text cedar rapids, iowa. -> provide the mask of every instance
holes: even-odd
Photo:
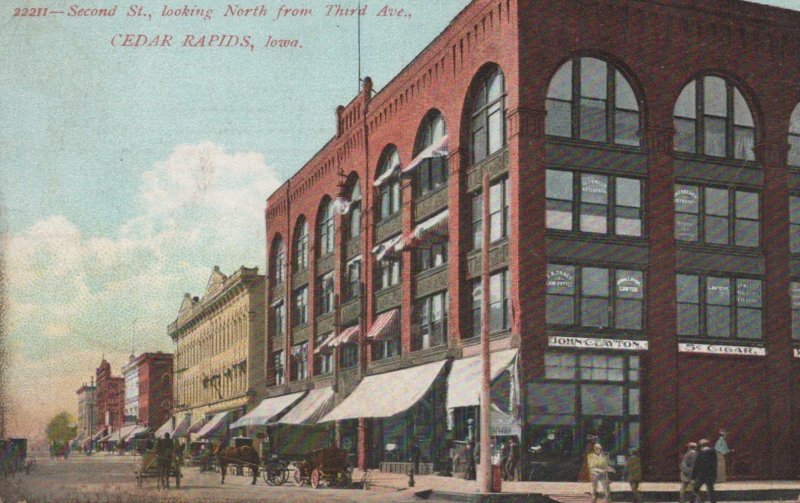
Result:
[[[241,48],[254,50],[258,47],[279,49],[292,48],[302,48],[301,40],[290,38],[279,38],[272,35],[267,35],[262,43],[250,35],[220,34],[186,34],[179,36],[171,34],[155,34],[128,33],[124,34],[114,34],[111,38],[111,45],[115,47],[129,48],[162,47],[211,48]]]

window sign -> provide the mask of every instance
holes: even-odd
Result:
[[[617,296],[624,298],[641,298],[642,294],[642,273],[637,271],[629,271],[619,270],[617,273]]]
[[[574,267],[564,266],[556,266],[550,265],[547,274],[547,282],[548,292],[553,293],[572,293],[575,285],[575,278]]]
[[[690,213],[699,213],[699,202],[698,187],[694,186],[677,185],[675,192],[674,199],[676,207],[676,211]]]
[[[707,300],[709,304],[722,305],[730,305],[730,280],[725,278],[717,278],[709,277],[707,280]]]
[[[740,306],[747,306],[762,307],[762,300],[761,281],[757,280],[741,279],[737,279],[737,304]]]

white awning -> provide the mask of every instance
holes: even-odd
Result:
[[[230,425],[230,429],[240,428],[247,426],[258,426],[265,425],[274,420],[275,417],[284,411],[298,400],[305,395],[306,392],[298,392],[285,395],[265,399],[251,411]]]
[[[400,172],[400,164],[398,163],[388,169],[376,179],[373,183],[373,187],[379,187],[393,176]]]
[[[169,418],[165,423],[156,430],[154,434],[156,438],[164,438],[164,435],[168,433],[172,436],[173,434],[173,419]]]
[[[412,171],[426,159],[440,157],[445,157],[449,155],[449,146],[448,135],[444,135],[417,155],[408,165],[402,168],[402,172],[406,174]]]
[[[479,405],[480,383],[482,368],[482,362],[480,356],[454,360],[448,379],[447,402],[446,408],[450,409],[458,407],[475,406]],[[492,353],[490,361],[492,380],[496,379],[499,375],[510,367],[517,353],[516,348]]]
[[[306,424],[314,424],[322,417],[329,412],[332,407],[334,399],[334,390],[330,387],[309,390],[308,395],[291,408],[291,410],[279,419],[273,422],[280,424],[291,424],[295,425]]]
[[[92,440],[94,441],[98,441],[98,440],[106,435],[107,427],[103,427],[92,436]]]
[[[402,251],[405,247],[405,241],[402,234],[400,234],[381,243],[375,246],[372,250],[376,260],[379,261],[385,257],[390,258]]]
[[[436,362],[395,371],[365,377],[348,397],[332,411],[321,419],[320,422],[361,418],[381,418],[390,417],[407,410],[419,401],[427,392],[445,365],[445,361]]]
[[[127,435],[122,438],[123,441],[127,441],[132,439],[137,435],[149,431],[149,428],[145,426],[136,426],[134,429],[127,433]]]
[[[396,308],[380,314],[368,332],[366,338],[375,341],[386,339],[398,334],[400,330],[400,323],[399,308]]]
[[[136,425],[129,425],[127,426],[123,426],[104,440],[114,442],[119,442],[125,440],[132,432],[139,427]]]
[[[449,210],[445,210],[417,225],[414,230],[412,238],[415,245],[417,246],[426,244],[437,239],[447,239],[449,232]]]
[[[212,436],[223,427],[228,418],[230,411],[216,413],[197,433],[197,437],[201,439]]]

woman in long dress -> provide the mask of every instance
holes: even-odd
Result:
[[[717,474],[716,483],[726,482],[726,455],[731,452],[728,446],[726,439],[727,432],[724,430],[720,430],[720,435],[716,442],[714,447],[717,454]]]

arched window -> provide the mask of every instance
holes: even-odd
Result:
[[[473,163],[477,163],[505,146],[506,141],[505,126],[505,89],[503,73],[498,67],[487,73],[482,77],[476,92],[473,98],[471,120],[471,136],[472,158]]]
[[[302,270],[308,268],[308,241],[309,237],[308,228],[308,223],[302,216],[298,221],[295,232],[294,241],[294,266],[295,270]]]
[[[285,246],[281,237],[277,237],[273,245],[273,251],[271,264],[272,270],[272,281],[278,284],[283,283],[285,279],[286,269],[286,261]]]
[[[400,181],[398,176],[400,163],[399,155],[396,149],[392,147],[383,154],[379,167],[375,184],[378,186],[378,220],[382,220],[396,213],[400,210],[401,198]]]
[[[800,167],[800,104],[798,104],[794,110],[791,116],[789,130],[788,140],[790,148],[788,156],[788,165],[796,167]]]
[[[675,151],[702,154],[717,157],[724,157],[745,160],[755,160],[753,149],[755,141],[755,128],[752,115],[744,96],[733,84],[718,76],[704,76],[689,83],[682,91],[676,102],[674,110],[675,138]]]
[[[350,196],[350,204],[346,218],[345,235],[345,240],[357,238],[361,232],[361,219],[362,215],[361,202],[361,193],[359,181],[356,179],[353,183]]]
[[[629,82],[621,72],[605,61],[589,57],[579,57],[572,59],[561,66],[550,82],[547,99],[546,134],[556,136],[591,141],[636,146],[640,146],[640,110],[637,98]]]
[[[441,113],[433,110],[424,120],[417,135],[417,140],[414,153],[415,159],[424,156],[416,167],[417,175],[417,194],[422,195],[435,190],[447,184],[448,176],[448,169],[447,146],[442,143],[446,141],[447,132],[444,119]]]
[[[330,200],[326,199],[321,208],[319,214],[319,229],[318,233],[319,239],[319,252],[321,256],[334,252],[335,228],[335,223],[333,211],[333,206]]]

